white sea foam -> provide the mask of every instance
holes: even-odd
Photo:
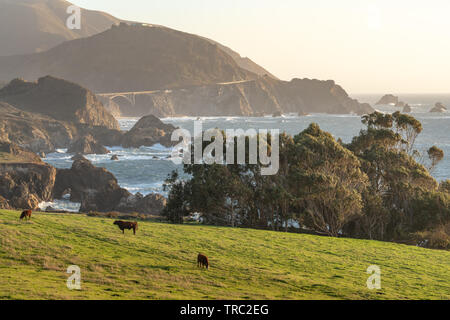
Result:
[[[37,206],[41,209],[40,210],[44,211],[49,207],[54,208],[52,209],[70,212],[75,212],[73,213],[79,212],[81,205],[82,204],[78,203],[71,202],[67,200],[56,200],[52,202],[42,202]]]
[[[178,166],[173,163],[171,157],[171,149],[160,145],[150,147],[132,148],[113,147],[107,148],[112,152],[107,155],[96,155],[86,156],[97,166],[104,167],[115,175],[120,185],[133,193],[139,192],[145,195],[151,193],[158,193],[165,194],[162,187],[164,181],[174,169],[183,175],[182,166]],[[204,129],[214,128],[227,129],[258,129],[265,128],[270,129],[277,128],[292,135],[298,134],[305,129],[313,122],[318,123],[322,129],[331,133],[337,138],[341,138],[346,144],[364,128],[358,115],[342,115],[310,114],[306,116],[299,116],[291,113],[283,118],[274,118],[270,115],[263,117],[204,117]],[[445,151],[445,157],[432,174],[439,180],[450,179],[450,138],[448,134],[450,126],[450,114],[432,114],[428,113],[430,105],[426,105],[417,108],[427,111],[422,113],[411,113],[423,123],[424,130],[417,140],[417,149],[425,150],[434,144]],[[73,155],[67,154],[65,149],[60,149],[59,152],[48,154],[44,160],[58,168],[70,168],[73,162],[71,159]],[[193,130],[193,123],[198,117],[186,117],[184,118],[167,118],[162,121],[189,130]],[[118,119],[122,127],[126,121],[128,126],[136,122],[138,118]],[[111,155],[118,155],[119,161],[111,161]],[[386,107],[396,111],[400,108]],[[385,107],[380,107],[382,111],[386,112]]]

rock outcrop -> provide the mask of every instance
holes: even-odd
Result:
[[[89,161],[85,159],[76,159],[70,169],[58,169],[56,177],[55,186],[53,192],[55,199],[62,199],[66,194],[70,194],[70,200],[73,202],[78,202],[82,204],[81,210],[97,210],[102,211],[103,207],[106,211],[111,210],[117,205],[119,200],[124,196],[128,196],[127,192],[119,187],[117,180],[112,173],[103,168],[96,167]],[[95,205],[101,208],[92,208]]]
[[[19,79],[14,80],[0,90],[0,100],[8,103],[16,108],[33,113],[38,113],[46,115],[58,120],[69,122],[76,124],[84,124],[90,126],[98,126],[117,130],[121,129],[117,121],[103,106],[94,94],[88,90],[74,83],[48,76],[39,79],[37,82],[29,82]]]
[[[129,213],[137,212],[138,213],[152,215],[160,215],[167,202],[166,198],[161,195],[157,194],[151,194],[144,196],[139,193],[135,195],[131,195],[127,198],[123,198],[119,204],[116,208],[116,211],[120,212]]]
[[[92,135],[87,135],[77,140],[73,143],[72,143],[68,149],[68,153],[75,154],[80,154],[84,155],[93,154],[107,154],[111,152],[93,138]]]
[[[15,144],[10,142],[0,140],[0,162],[5,163],[42,163],[41,159],[38,155]]]
[[[77,154],[75,155],[70,159],[73,161],[81,160],[86,161],[88,160],[81,154]]]
[[[447,109],[442,103],[439,102],[435,104],[435,107],[430,110],[430,113],[444,113],[448,110]]]
[[[122,143],[124,132],[119,130],[111,129],[104,127],[91,127],[84,125],[79,125],[80,136],[92,135],[97,142],[102,145],[111,147],[116,146],[120,146]]]
[[[77,126],[66,122],[56,120],[50,117],[44,115],[32,113],[20,110],[6,103],[0,102],[0,140],[12,142],[27,148],[37,153],[42,152],[48,153],[52,152],[57,148],[66,148],[70,143],[78,134]]]
[[[271,116],[275,118],[278,117],[282,117],[282,115],[283,115],[281,111],[278,111],[276,112]]]
[[[151,114],[150,116],[146,116],[140,119],[130,131],[125,134],[123,139],[122,146],[126,148],[138,148],[141,146],[152,146],[159,143],[164,146],[170,146],[175,144],[171,140],[171,136],[173,132],[176,128],[172,125],[168,124],[164,124],[161,120]]]
[[[13,209],[10,205],[8,200],[7,200],[1,196],[0,197],[0,209],[7,210],[9,210]]]
[[[391,104],[396,105],[399,103],[399,99],[398,97],[391,94],[388,94],[384,96],[375,104],[378,105],[387,105]]]
[[[412,109],[410,105],[408,104],[407,103],[404,107],[402,112],[405,113],[411,113],[412,111]]]
[[[139,195],[134,195],[119,186],[117,180],[112,173],[103,168],[96,167],[89,161],[84,159],[74,161],[71,169],[62,169],[57,172],[53,194],[55,199],[60,199],[67,194],[70,194],[70,201],[81,203],[80,211],[85,212],[95,211],[102,212],[107,212],[116,211],[125,213],[136,212],[146,214],[158,214],[162,209],[165,202],[158,197],[152,196],[143,197]]]
[[[98,96],[99,101],[103,104],[107,111],[111,114],[116,118],[118,118],[122,116],[121,110],[120,107],[114,100],[100,96]]]
[[[14,144],[6,142],[0,142],[0,207],[6,209],[10,208],[19,209],[37,209],[39,204],[44,201],[50,201],[52,198],[52,192],[56,175],[56,169],[49,165],[42,162],[37,155]]]
[[[67,148],[76,140],[86,135],[92,135],[100,144],[108,146],[117,146],[121,145],[123,134],[121,131],[102,127],[94,127],[83,124],[76,124],[69,122],[54,119],[48,116],[36,113],[28,112],[18,109],[4,102],[0,102],[0,140],[12,142],[31,150],[36,153],[50,153],[59,148]]]
[[[0,209],[38,209],[38,205],[42,202],[49,202],[55,199],[62,199],[70,193],[70,201],[81,203],[81,212],[88,212],[92,211],[107,212],[114,211],[126,213],[132,213],[137,212],[143,214],[159,215],[166,204],[166,199],[159,195],[153,195],[144,196],[140,194],[134,195],[119,186],[117,180],[112,173],[103,168],[96,167],[81,155],[76,155],[71,169],[57,169],[45,163],[34,153],[9,142],[0,142]]]

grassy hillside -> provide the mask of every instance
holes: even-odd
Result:
[[[36,213],[31,222],[18,222],[19,212],[0,211],[0,299],[283,299],[450,299],[450,252],[430,250],[382,242],[340,239],[252,230],[197,226],[177,226],[166,224],[142,222],[136,237],[129,232],[123,236],[111,219],[93,218],[82,215],[69,215]],[[366,268],[374,264],[382,268],[382,291],[369,291],[366,286]],[[74,264],[80,266],[82,271],[82,291],[69,291],[66,287],[67,267]],[[200,251],[210,256],[212,266],[209,271],[198,269],[195,264],[197,255]]]

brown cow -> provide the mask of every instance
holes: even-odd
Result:
[[[206,267],[206,269],[209,269],[209,262],[208,257],[204,255],[199,253],[197,260],[197,263],[198,267]]]
[[[20,217],[20,220],[27,219],[25,220],[30,220],[32,215],[32,210],[26,210],[24,211],[23,211]]]
[[[123,233],[124,234],[125,229],[128,230],[129,230],[133,229],[134,236],[136,233],[137,228],[138,230],[138,223],[136,222],[129,222],[119,221],[115,221],[114,224],[115,226],[116,224]]]

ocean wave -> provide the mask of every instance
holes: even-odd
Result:
[[[133,194],[135,194],[139,193],[145,196],[146,196],[150,194],[160,194],[164,195],[166,194],[163,189],[164,181],[159,181],[161,182],[149,183],[133,184],[129,184],[125,183],[120,186]]]
[[[52,202],[41,202],[38,206],[40,210],[44,211],[49,207],[54,208],[52,209],[58,210],[77,213],[80,209],[81,208],[81,204],[68,201],[69,200],[55,200]]]
[[[151,147],[150,147],[153,151],[153,149],[156,150],[170,152],[172,151],[172,147],[166,147],[160,144],[156,144]]]
[[[167,117],[159,119],[164,122],[179,122],[190,121],[194,121],[198,119],[199,117]],[[202,120],[202,117],[200,117],[201,118]]]
[[[145,195],[152,193],[164,194],[162,186],[168,175],[174,170],[179,170],[179,174],[183,174],[182,166],[175,165],[172,161],[171,154],[172,148],[168,148],[159,144],[150,147],[132,148],[123,148],[119,146],[109,147],[111,154],[86,156],[97,166],[104,167],[115,175],[119,181],[119,185],[133,193],[139,192]],[[282,132],[295,135],[307,128],[310,123],[314,122],[319,124],[322,129],[331,133],[337,138],[341,138],[346,142],[350,142],[352,138],[358,134],[360,129],[364,128],[358,115],[347,114],[343,115],[323,114],[314,113],[304,116],[288,115],[282,118],[274,118],[269,115],[265,117],[201,117],[205,122],[204,129],[219,127],[223,129],[267,129],[278,128]],[[442,180],[450,178],[450,151],[449,147],[450,141],[448,133],[450,114],[433,115],[428,112],[421,113],[421,107],[417,107],[412,114],[422,122],[424,129],[417,141],[417,148],[425,150],[431,145],[435,145],[443,149],[446,155],[444,159],[438,166],[433,174],[437,179]],[[44,160],[58,168],[70,168],[72,164],[72,155],[65,153],[56,152],[48,155]],[[163,120],[185,129],[192,130],[192,126],[197,117],[185,117],[183,118],[167,118]],[[393,107],[380,107],[382,112],[398,111],[400,109]],[[110,157],[114,154],[119,155],[119,161],[112,161]],[[126,118],[129,125],[138,118]],[[68,150],[60,149],[59,152]]]

